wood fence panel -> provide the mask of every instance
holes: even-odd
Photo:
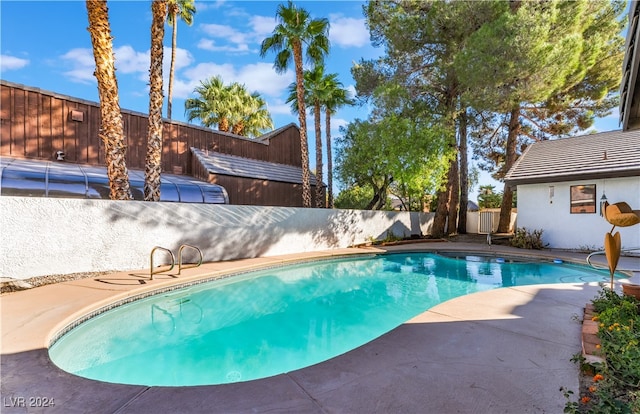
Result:
[[[51,143],[52,131],[52,118],[51,120],[52,109],[51,96],[40,95],[39,104],[40,113],[39,122],[39,133],[37,138],[38,146],[38,158],[47,159],[51,159],[53,152]]]
[[[0,155],[11,155],[12,139],[12,119],[13,121],[12,110],[13,107],[12,100],[13,89],[0,84]]]
[[[54,160],[56,151],[66,151],[68,161],[92,165],[105,166],[105,150],[99,134],[101,121],[99,104],[0,80],[0,156]],[[191,147],[259,160],[300,166],[300,143],[298,129],[294,126],[285,128],[263,141],[256,141],[181,122],[164,120],[162,168],[165,173],[193,174],[195,169],[192,164]],[[253,204],[301,206],[301,186],[289,183],[278,183],[239,177],[219,177],[220,182],[227,190],[233,204]],[[146,145],[148,126],[147,115],[122,109],[124,131],[127,148],[127,166],[131,169],[144,169],[146,158]],[[77,111],[74,121],[71,115],[72,111]],[[197,173],[203,175],[208,172]]]
[[[176,151],[172,158],[172,163],[168,172],[173,172],[183,174],[187,172],[188,168],[188,161],[191,156],[190,149],[190,137],[186,130],[181,128],[175,131]]]
[[[100,127],[100,108],[89,104],[87,118],[88,126],[89,146],[87,150],[87,155],[86,162],[90,164],[99,165],[105,165],[105,152],[104,145],[99,135]]]
[[[38,125],[39,115],[38,111],[39,101],[39,94],[32,91],[27,91],[25,95],[25,156],[31,158],[36,158],[39,156],[38,151],[38,140],[33,138],[38,136]]]
[[[78,103],[75,110],[82,114],[82,120],[72,121],[75,126],[76,138],[76,162],[84,164],[88,164],[88,157],[89,149],[92,145],[92,141],[89,135],[89,115],[90,107],[85,104]]]
[[[12,150],[24,157],[25,155],[25,122],[26,112],[25,91],[21,90],[14,91],[13,100],[13,108],[12,115],[13,119],[12,123],[14,130],[12,135],[13,141],[12,146]]]
[[[76,152],[76,134],[74,122],[71,119],[71,111],[76,109],[74,103],[64,100],[62,114],[64,118],[62,138],[63,144],[63,151],[66,153],[66,161],[77,162],[78,156]]]
[[[50,159],[54,159],[55,152],[60,151],[64,151],[64,141],[63,137],[64,131],[64,123],[65,119],[63,114],[64,110],[64,100],[57,97],[52,97],[51,102],[51,138],[50,136],[51,150]]]

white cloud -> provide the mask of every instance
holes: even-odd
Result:
[[[253,34],[258,38],[261,39],[271,34],[277,23],[276,19],[274,17],[260,16],[251,16],[249,23],[253,30]]]
[[[259,62],[261,63],[249,64],[239,70],[237,81],[246,85],[249,90],[256,91],[262,94],[273,96],[280,96],[285,92],[290,83],[294,81],[295,76],[292,70],[280,75],[276,73],[271,63]]]
[[[238,54],[253,53],[257,53],[257,49],[251,46],[256,46],[261,43],[263,39],[271,33],[276,24],[276,18],[256,15],[252,16],[247,15],[245,11],[237,11],[242,14],[242,21],[244,22],[240,28],[228,25],[216,24],[200,24],[199,29],[206,35],[198,42],[197,47],[200,49],[217,52],[224,52]]]
[[[330,30],[329,35],[331,43],[343,47],[361,47],[367,45],[369,41],[369,32],[366,26],[364,18],[355,18],[347,17],[337,14],[329,14],[330,24]]]
[[[175,60],[174,64],[176,73],[180,70],[189,66],[194,62],[194,57],[188,50],[177,47],[175,53]],[[168,77],[170,69],[171,59],[171,47],[166,47],[165,45],[163,53],[163,73]]]
[[[334,133],[339,133],[340,126],[341,127],[345,127],[350,123],[346,120],[341,118],[331,118],[331,127],[332,137],[336,134]]]
[[[200,12],[200,13],[205,11],[206,10],[214,9],[218,9],[223,5],[224,5],[226,1],[224,0],[218,0],[216,1],[199,1],[195,2],[196,12],[196,13]]]
[[[291,115],[292,113],[290,104],[288,104],[284,102],[280,99],[275,99],[272,103],[268,103],[268,107],[269,111],[272,115]]]
[[[77,49],[72,49],[60,57],[62,61],[67,63],[72,68],[69,70],[63,73],[70,78],[70,80],[74,82],[87,83],[95,81],[95,78],[93,74],[95,69],[95,62],[92,50],[84,48],[75,48]]]
[[[199,85],[199,81],[184,81],[176,77],[174,80],[173,89],[173,99],[185,99],[192,96],[194,88]],[[164,87],[166,96],[168,93],[168,79],[166,79]]]
[[[128,45],[117,47],[114,51],[116,60],[115,63],[117,71],[124,74],[139,73],[143,73],[148,79],[148,73],[150,65],[150,54],[149,50],[142,52],[138,52]]]
[[[4,71],[20,69],[26,66],[30,63],[28,59],[23,59],[12,56],[2,54],[0,57],[0,71]]]
[[[225,84],[236,82],[245,84],[248,90],[271,96],[280,96],[294,79],[294,73],[290,71],[282,75],[278,75],[273,69],[270,63],[259,62],[259,63],[250,64],[237,68],[231,64],[201,63],[192,68],[185,70],[183,74],[187,79],[184,84],[189,85],[188,94],[191,94],[193,89],[203,81],[213,76],[220,76]]]
[[[247,34],[239,31],[232,27],[227,25],[211,24],[201,24],[200,27],[202,31],[209,36],[216,38],[222,38],[227,40],[233,43],[246,43]]]
[[[245,43],[239,43],[235,46],[217,46],[215,41],[211,39],[201,39],[198,43],[197,47],[200,49],[216,52],[227,52],[238,53],[249,52],[249,46]]]
[[[132,47],[127,45],[114,49],[115,58],[116,76],[127,74],[135,74],[141,79],[148,79],[148,75],[150,60],[149,51],[143,52],[136,52]],[[71,66],[70,70],[64,72],[72,81],[85,83],[94,80],[95,62],[92,49],[82,48],[77,48],[69,51],[60,57]]]
[[[203,81],[213,76],[221,76],[225,82],[236,73],[232,64],[201,63],[200,63],[195,66],[184,71],[183,73],[186,78],[196,85],[202,80]]]
[[[349,95],[352,99],[357,96],[357,92],[355,86],[356,85],[351,84],[344,88],[348,91]]]

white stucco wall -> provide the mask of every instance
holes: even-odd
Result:
[[[213,261],[275,255],[345,247],[364,242],[371,238],[383,239],[389,230],[398,236],[416,234],[430,234],[433,215],[422,213],[365,211],[174,203],[153,203],[138,201],[119,201],[1,196],[0,201],[0,230],[1,234],[0,257],[0,276],[24,279],[36,276],[92,271],[144,269],[149,267],[149,255],[155,245],[171,249],[176,255],[180,244],[190,244],[198,247],[203,251],[204,261]],[[159,264],[166,257],[159,252],[154,262]]]
[[[520,228],[524,227],[531,231],[537,229],[543,229],[542,240],[552,248],[564,248],[568,249],[591,248],[601,250],[603,246],[604,235],[611,230],[611,226],[600,214],[599,203],[604,191],[610,204],[623,201],[628,203],[635,210],[640,210],[640,177],[576,181],[545,184],[518,185],[517,193],[518,213],[516,226]],[[595,214],[570,214],[570,185],[590,185],[596,184],[596,192],[597,210]],[[623,228],[617,226],[615,230],[620,232],[623,248],[632,248],[640,246],[640,225]],[[550,200],[549,191],[549,186],[554,186],[554,197]]]

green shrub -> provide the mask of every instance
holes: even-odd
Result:
[[[517,228],[510,242],[511,246],[526,249],[542,249],[547,246],[542,242],[542,236],[543,230],[534,230],[533,232],[529,232],[526,228]]]
[[[581,397],[579,402],[570,401],[572,392],[561,389],[568,401],[565,406],[564,413],[583,413],[596,414],[619,413],[640,413],[640,301],[632,296],[618,294],[614,291],[602,287],[598,297],[592,301],[596,315],[593,319],[599,323],[598,335],[600,339],[604,363],[594,367],[597,372],[593,377],[587,393]]]

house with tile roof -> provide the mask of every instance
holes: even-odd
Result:
[[[506,175],[505,182],[518,192],[517,200],[518,208],[517,227],[529,230],[543,230],[542,240],[553,248],[583,249],[599,249],[603,247],[604,234],[612,227],[602,216],[602,202],[614,203],[625,201],[635,210],[640,210],[640,130],[629,131],[616,131],[537,142],[527,148]],[[623,248],[640,247],[640,230],[636,227],[616,228],[621,234]]]
[[[601,250],[604,243],[604,234],[611,231],[611,226],[602,216],[602,208],[605,201],[611,204],[623,201],[629,204],[636,212],[640,211],[640,48],[640,1],[632,0],[629,10],[629,23],[620,89],[620,120],[621,130],[533,143],[525,150],[505,177],[505,183],[517,192],[518,213],[516,226],[530,230],[543,230],[542,240],[553,248],[559,248]],[[619,227],[623,248],[640,248],[640,229],[635,226],[624,228]]]

